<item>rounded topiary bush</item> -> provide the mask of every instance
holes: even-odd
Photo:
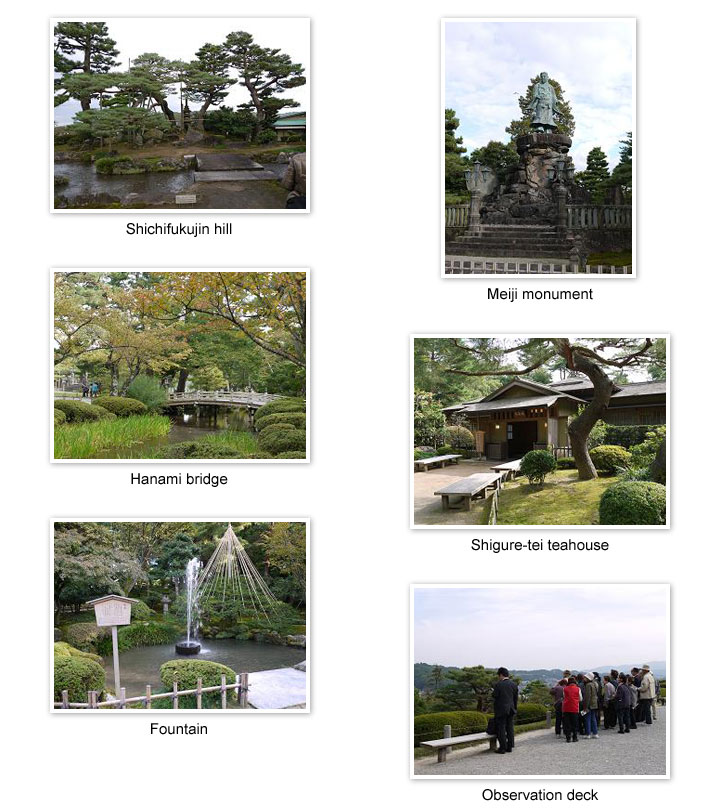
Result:
[[[95,622],[79,622],[68,625],[64,630],[65,638],[69,644],[78,649],[86,651],[93,651],[98,642],[105,637],[109,636],[109,628],[101,628],[97,626]]]
[[[481,733],[487,730],[488,715],[475,711],[448,711],[417,715],[414,719],[414,734],[416,747],[422,742],[443,737],[443,729],[445,725],[451,725],[453,737],[464,734]]]
[[[518,703],[516,721],[518,725],[544,721],[546,718],[546,707],[541,704],[527,703]]]
[[[607,488],[600,499],[599,510],[599,523],[605,525],[661,525],[665,523],[666,513],[666,486],[657,483],[647,481],[619,482]]]
[[[519,470],[520,474],[526,476],[531,483],[536,483],[543,484],[546,476],[557,469],[557,462],[553,454],[546,450],[532,450],[522,458]]]
[[[156,614],[146,603],[141,600],[137,600],[131,607],[131,621],[145,621],[156,618]]]
[[[204,660],[192,660],[176,659],[164,663],[160,669],[161,680],[166,691],[172,691],[174,681],[178,683],[178,690],[184,690],[197,688],[197,679],[202,678],[202,687],[217,686],[221,685],[221,675],[225,675],[227,685],[235,682],[236,674],[231,668],[215,662]],[[203,694],[203,708],[219,708],[221,704],[220,692]],[[180,697],[180,708],[196,709],[196,697],[191,695]],[[237,692],[228,691],[227,696],[228,703],[235,702],[237,698]]]
[[[138,647],[153,646],[172,643],[178,640],[181,631],[174,625],[166,622],[154,621],[139,621],[118,629],[118,649],[122,651]],[[107,637],[97,643],[96,650],[103,655],[110,655],[112,651],[112,643],[111,638]]]
[[[305,412],[305,401],[299,398],[283,398],[278,400],[274,400],[258,408],[255,414],[256,420],[261,419],[268,415],[278,413],[290,413]]]
[[[65,413],[66,421],[71,423],[76,422],[99,421],[103,415],[102,410],[96,409],[87,403],[70,400],[54,400],[54,409]]]
[[[306,417],[304,412],[281,412],[277,413],[272,413],[255,420],[255,428],[260,431],[272,425],[285,423],[295,427],[304,429],[306,425]]]
[[[54,698],[56,702],[62,700],[62,691],[67,689],[70,702],[87,702],[88,691],[98,691],[101,697],[105,687],[105,671],[99,663],[86,657],[62,654],[54,656]]]
[[[455,425],[449,426],[445,429],[444,434],[445,442],[450,445],[453,450],[471,450],[475,449],[475,441],[472,432],[468,429],[462,426]]]
[[[54,407],[54,426],[65,423],[67,419],[65,412]]]
[[[115,420],[117,418],[116,414],[99,405],[94,405],[93,409],[100,414],[99,418],[103,421]]]
[[[297,429],[288,424],[280,424],[271,426],[262,431],[258,437],[258,445],[261,450],[274,456],[280,453],[290,451],[304,451],[306,447],[306,434],[305,430]]]
[[[72,646],[66,642],[54,642],[54,656],[75,656],[92,660],[102,665],[102,657],[93,653],[80,650]]]
[[[306,459],[306,452],[303,450],[296,450],[294,451],[285,451],[277,454],[274,458],[283,459]]]
[[[626,468],[630,467],[632,456],[628,450],[618,445],[600,445],[588,451],[592,461],[597,470],[613,473],[617,472],[621,468]]]
[[[112,396],[101,396],[93,399],[93,407],[100,407],[120,417],[143,414],[147,411],[146,405],[138,400],[126,397]]]

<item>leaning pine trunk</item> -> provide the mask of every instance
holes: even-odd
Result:
[[[574,458],[580,480],[589,480],[599,477],[589,454],[587,443],[591,431],[595,424],[601,419],[610,400],[613,387],[613,383],[600,366],[584,357],[573,355],[571,367],[585,374],[592,381],[594,388],[593,398],[579,415],[569,425],[568,432]]]

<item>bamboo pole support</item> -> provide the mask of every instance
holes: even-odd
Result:
[[[173,704],[173,709],[178,711],[179,705],[179,698],[177,694],[178,690],[178,681],[173,682],[173,694],[172,698]]]

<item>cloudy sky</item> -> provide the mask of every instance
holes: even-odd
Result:
[[[505,666],[511,669],[591,668],[629,662],[663,661],[666,657],[666,590],[664,586],[642,585],[585,585],[570,586],[415,588],[414,661],[449,666]]]
[[[587,153],[593,146],[602,146],[612,168],[619,158],[618,143],[633,126],[633,74],[635,29],[633,20],[557,21],[535,22],[447,22],[445,28],[445,107],[454,109],[460,120],[460,133],[469,152],[493,139],[507,142],[506,126],[519,116],[518,96],[523,95],[531,79],[543,71],[559,82],[572,108],[576,124],[572,154],[577,170],[585,169]]]
[[[106,18],[110,37],[116,40],[121,64],[115,71],[127,70],[129,61],[144,53],[155,52],[172,59],[191,60],[199,48],[206,43],[221,44],[229,32],[246,31],[252,34],[256,43],[264,47],[277,48],[304,66],[307,83],[284,94],[300,103],[298,110],[308,111],[310,95],[310,22],[304,18]],[[54,109],[55,124],[69,124],[80,107],[79,102],[72,100]],[[249,94],[243,88],[233,85],[223,103],[232,107],[249,100]],[[177,95],[168,100],[173,110],[180,108]]]

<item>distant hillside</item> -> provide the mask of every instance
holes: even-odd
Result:
[[[640,666],[644,663],[649,663],[652,671],[658,678],[664,679],[666,675],[666,665],[664,661],[656,661],[646,662],[642,661],[636,664],[609,665],[589,668],[585,667],[571,669],[574,673],[580,671],[584,672],[591,671],[603,674],[608,673],[612,669],[616,669],[621,672],[628,672],[633,666]],[[523,682],[528,682],[534,680],[539,680],[549,684],[553,684],[562,677],[563,669],[544,669],[528,670],[510,669],[511,675],[519,678]],[[414,668],[414,687],[422,691],[428,688],[435,690],[435,684],[430,676],[432,670],[435,665],[424,663],[415,663]],[[456,667],[448,667],[442,666],[444,675],[439,684],[439,688],[450,682],[446,674],[450,671],[460,669]],[[491,670],[495,667],[487,667]]]

